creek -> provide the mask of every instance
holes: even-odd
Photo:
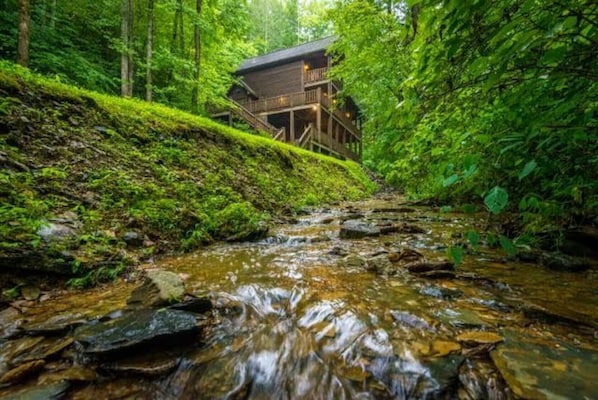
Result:
[[[461,265],[417,274],[413,263],[446,258],[446,246],[464,242],[463,233],[484,226],[486,215],[453,213],[405,203],[399,196],[389,196],[313,211],[290,223],[273,228],[269,238],[258,242],[216,245],[178,257],[160,258],[143,268],[159,268],[175,272],[185,279],[186,292],[209,298],[215,308],[197,318],[203,333],[189,338],[155,341],[138,352],[118,352],[107,357],[85,355],[75,333],[75,327],[97,324],[121,317],[135,284],[122,282],[85,291],[59,291],[32,301],[20,300],[0,313],[0,386],[0,399],[66,398],[71,399],[424,399],[591,399],[598,398],[598,272],[594,259],[591,268],[580,272],[562,272],[508,258],[502,251],[483,247],[468,252]],[[356,219],[382,230],[382,234],[341,240],[339,228],[346,219]],[[9,372],[16,374],[18,379],[5,379]]]

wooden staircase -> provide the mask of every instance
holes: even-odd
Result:
[[[232,104],[228,111],[235,117],[247,123],[254,129],[258,131],[262,131],[270,134],[274,140],[285,141],[286,130],[284,127],[279,129],[256,116],[239,103],[231,99]]]
[[[313,150],[313,142],[312,140],[313,134],[315,130],[313,124],[310,123],[306,128],[302,134],[296,141],[296,145],[299,147],[306,149]]]

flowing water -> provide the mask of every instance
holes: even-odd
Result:
[[[429,279],[401,270],[377,274],[357,264],[341,261],[356,254],[367,260],[409,248],[430,259],[445,257],[447,245],[462,242],[462,233],[485,225],[485,216],[443,213],[424,207],[402,205],[399,197],[389,197],[312,212],[294,223],[274,228],[270,238],[254,243],[217,245],[181,257],[160,259],[148,267],[159,267],[184,275],[188,292],[210,296],[216,306],[201,344],[177,349],[155,349],[134,362],[162,371],[154,374],[114,372],[94,364],[92,379],[74,379],[65,398],[200,399],[207,398],[250,399],[507,399],[511,398],[598,399],[598,337],[598,294],[596,268],[576,273],[550,271],[538,265],[509,261],[500,251],[481,249],[466,256],[455,277]],[[86,321],[123,308],[134,285],[121,283],[81,293],[67,291],[40,302],[23,302],[19,308],[28,324],[43,322],[50,316],[73,315]],[[397,233],[355,240],[339,240],[339,223],[347,214],[378,223],[408,223],[424,229],[425,233]],[[19,384],[0,389],[0,398],[45,382],[45,375],[86,363],[68,346],[61,357],[45,364],[44,370]],[[479,332],[498,334],[501,344],[494,344]],[[44,340],[65,340],[68,332]],[[21,338],[0,343],[6,348]],[[475,336],[473,340],[463,340],[463,333]]]

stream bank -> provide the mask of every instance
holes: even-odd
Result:
[[[27,282],[17,274],[48,273],[59,274],[80,287],[111,280],[131,267],[157,255],[187,252],[213,242],[249,240],[264,237],[270,224],[304,206],[346,200],[366,198],[375,188],[361,167],[354,162],[338,160],[224,126],[211,120],[155,104],[103,95],[70,87],[19,68],[2,64],[0,68],[0,238],[0,281],[3,290],[14,288]]]
[[[255,242],[217,245],[183,256],[157,258],[143,270],[169,270],[184,281],[186,296],[181,304],[131,309],[131,297],[137,285],[124,282],[83,292],[67,291],[35,300],[20,300],[1,312],[3,349],[0,355],[3,385],[0,395],[7,398],[23,391],[31,397],[42,388],[58,398],[140,398],[173,399],[221,398],[492,399],[528,398],[535,399],[587,399],[596,398],[598,305],[596,260],[589,260],[589,268],[579,272],[555,271],[541,265],[510,259],[500,252],[483,246],[469,253],[458,267],[444,260],[447,245],[454,243],[459,233],[482,224],[485,216],[449,213],[405,203],[399,196],[388,196],[364,202],[346,203],[332,208],[312,211],[289,224],[276,226],[268,238]],[[143,329],[126,343],[121,336],[139,329],[139,324],[156,328],[153,332]],[[115,325],[123,331],[113,336]]]

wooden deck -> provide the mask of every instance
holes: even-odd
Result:
[[[252,100],[238,103],[252,114],[267,114],[279,111],[281,112],[293,109],[299,109],[313,107],[319,105],[326,107],[327,111],[335,116],[346,129],[354,136],[359,139],[360,137],[357,133],[359,130],[351,120],[345,116],[345,114],[339,110],[331,107],[330,99],[322,94],[321,89],[316,89],[279,96],[266,98],[257,100]]]

